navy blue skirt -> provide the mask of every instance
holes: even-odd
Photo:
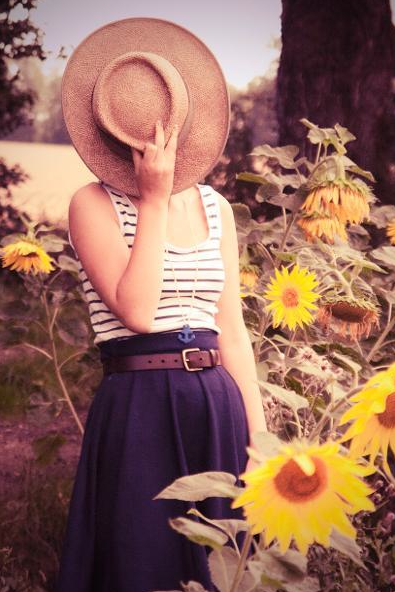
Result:
[[[244,485],[238,477],[245,469],[248,458],[246,447],[249,442],[246,412],[241,392],[236,382],[223,365],[190,372],[182,368],[118,372],[103,376],[90,405],[70,503],[56,588],[56,592],[150,592],[154,590],[182,590],[181,581],[197,580],[209,591],[217,591],[210,577],[207,558],[211,548],[190,541],[169,526],[169,518],[181,516],[199,520],[186,512],[193,506],[209,518],[243,518],[242,508],[230,509],[231,499],[212,497],[197,503],[168,499],[153,499],[159,492],[181,476],[207,471],[226,471],[236,476],[236,485]],[[186,347],[218,348],[218,334],[212,330],[197,330],[195,339],[186,345],[179,341],[175,332],[150,333],[98,343],[101,361],[107,356],[173,351],[179,351]],[[237,540],[241,544],[245,535],[240,531]]]

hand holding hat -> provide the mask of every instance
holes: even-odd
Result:
[[[166,20],[151,18],[130,18],[107,24],[89,35],[74,51],[67,64],[62,82],[62,105],[65,122],[75,148],[87,166],[100,180],[130,195],[140,196],[140,192],[130,152],[131,148],[143,151],[147,142],[152,142],[157,119],[163,120],[164,141],[168,142],[176,123],[179,129],[172,193],[177,193],[203,180],[219,160],[228,137],[230,118],[230,100],[227,85],[218,62],[206,45],[187,29]]]
[[[147,141],[143,157],[138,150],[132,147],[132,151],[136,180],[139,189],[140,199],[155,203],[164,201],[167,205],[172,192],[176,157],[178,134],[178,124],[174,126],[166,146],[163,127],[161,121],[157,121],[155,135],[155,144]]]

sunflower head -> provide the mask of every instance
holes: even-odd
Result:
[[[393,221],[389,223],[386,228],[386,234],[389,239],[390,243],[393,245],[395,245],[395,221]]]
[[[273,314],[273,327],[280,326],[294,330],[298,324],[300,327],[313,321],[313,316],[310,311],[318,308],[314,303],[320,296],[315,290],[318,283],[314,272],[309,272],[306,268],[300,269],[297,263],[295,264],[290,274],[287,267],[282,267],[281,271],[275,268],[275,278],[272,277],[268,286],[264,294],[265,299],[273,301],[265,308]]]
[[[339,440],[340,443],[351,439],[350,450],[351,457],[356,458],[369,454],[370,458],[370,464],[373,465],[380,450],[382,454],[383,466],[387,474],[391,475],[387,456],[389,444],[395,456],[395,362],[385,370],[379,372],[370,378],[360,391],[348,400],[353,404],[341,417],[339,426],[352,421],[351,425]]]
[[[369,219],[369,204],[375,199],[369,186],[359,179],[347,174],[345,178],[338,178],[334,180],[321,182],[318,184],[310,184],[311,190],[301,207],[304,212],[309,216],[316,214],[320,216],[336,217],[341,224],[351,223],[352,224],[358,224]]]
[[[243,512],[253,534],[264,532],[265,545],[269,545],[274,538],[278,539],[282,553],[288,549],[293,538],[301,552],[306,555],[309,543],[317,542],[329,548],[331,528],[335,528],[345,535],[355,539],[356,532],[345,513],[354,514],[361,510],[374,510],[374,505],[366,496],[373,492],[359,477],[372,472],[357,464],[355,460],[339,454],[340,443],[329,441],[323,444],[310,443],[306,440],[295,440],[289,444],[282,446],[277,455],[268,459],[257,468],[240,476],[246,482],[246,487],[232,502],[231,508],[243,507]]]
[[[52,262],[54,261],[46,252],[42,246],[42,243],[37,239],[33,237],[28,237],[22,235],[12,242],[1,248],[2,268],[8,267],[12,270],[26,273],[33,273],[35,276],[38,272],[47,273],[55,269]]]
[[[364,296],[353,298],[343,295],[338,295],[331,297],[327,296],[322,298],[317,315],[317,322],[323,327],[326,332],[332,332],[338,336],[342,337],[346,340],[359,340],[364,337],[368,337],[373,327],[379,327],[379,322],[380,314],[379,307],[372,301],[363,297]]]
[[[333,245],[334,242],[334,237],[338,236],[346,242],[348,239],[345,224],[339,221],[337,217],[324,216],[313,213],[312,215],[304,215],[296,222],[302,229],[308,242],[314,242],[315,238],[318,238]]]

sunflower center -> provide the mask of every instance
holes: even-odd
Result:
[[[315,472],[311,475],[306,475],[297,463],[292,459],[288,460],[279,472],[274,478],[274,482],[279,494],[288,500],[294,502],[305,502],[315,498],[320,494],[325,487],[327,482],[327,476],[324,462],[320,458],[310,457],[315,467]]]
[[[381,413],[377,414],[378,420],[385,428],[392,429],[395,427],[395,391],[387,397],[385,410]]]
[[[337,318],[344,321],[355,323],[363,321],[368,311],[362,307],[354,306],[349,303],[345,301],[341,301],[332,305],[331,306],[332,314]]]
[[[282,301],[284,305],[286,308],[295,307],[298,305],[299,301],[299,297],[298,293],[296,289],[292,287],[289,287],[284,289],[282,296]]]

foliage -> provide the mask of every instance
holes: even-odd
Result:
[[[1,89],[0,110],[0,137],[8,134],[20,126],[31,121],[31,110],[36,98],[35,92],[26,87],[20,77],[20,70],[14,67],[17,61],[30,56],[34,56],[43,61],[46,56],[42,46],[42,33],[33,23],[30,19],[30,11],[37,7],[37,0],[2,0],[0,7],[0,84]],[[18,166],[9,166],[0,158],[0,187],[6,189],[11,185],[16,185],[22,182],[26,177]],[[25,11],[27,15],[22,18],[17,16],[21,11]]]
[[[355,139],[342,125],[323,129],[304,119],[309,141],[316,147],[316,158],[311,162],[299,156],[294,146],[276,147],[262,145],[253,149],[254,156],[266,164],[261,174],[245,171],[240,175],[243,180],[258,185],[256,200],[270,203],[281,212],[271,222],[254,220],[247,204],[233,204],[240,248],[240,271],[243,313],[256,360],[257,378],[269,432],[255,432],[248,452],[261,471],[284,443],[304,439],[326,443],[343,435],[340,421],[352,398],[381,369],[388,369],[394,361],[394,314],[395,258],[384,229],[395,219],[395,207],[376,205],[372,199],[367,200],[371,217],[357,224],[344,220],[346,237],[308,239],[297,221],[304,215],[302,206],[318,184],[322,189],[322,197],[327,199],[326,186],[339,179],[369,187],[363,195],[374,196],[369,184],[374,182],[372,176],[347,157],[346,144]],[[395,535],[395,478],[382,470],[380,453],[372,471],[366,477],[375,511],[360,511],[350,517],[357,537],[346,536],[333,527],[328,547],[317,542],[310,545],[305,558],[293,540],[283,554],[275,540],[266,545],[263,531],[255,540],[247,520],[216,520],[191,509],[191,517],[174,517],[168,525],[195,543],[210,547],[209,564],[213,582],[221,592],[304,592],[324,590],[330,592],[341,589],[386,591],[392,585],[395,561],[392,549]],[[65,253],[66,241],[49,226],[32,224],[22,217],[27,230],[25,236],[9,235],[2,240],[3,250],[21,241],[32,246],[29,254],[8,251],[5,261],[22,264],[24,256],[44,259],[39,247],[53,254],[54,271],[37,274],[19,272],[21,296],[16,300],[14,291],[4,292],[0,307],[3,324],[0,339],[4,351],[22,345],[33,350],[52,371],[33,399],[39,408],[38,417],[60,412],[65,400],[73,414],[79,390],[69,387],[65,369],[73,359],[93,360],[83,292],[78,285],[76,261]],[[295,329],[275,323],[266,299],[269,279],[278,271],[297,267],[314,274],[318,281],[318,311]],[[222,472],[208,472],[177,479],[154,498],[202,500],[210,496],[237,498],[245,488],[236,486],[234,475]],[[37,464],[52,462],[64,440],[60,434],[52,434],[33,443]],[[307,294],[316,287],[301,280],[299,286],[286,283],[295,276],[283,274],[283,281],[270,296],[282,298],[286,290],[292,290],[292,298],[282,300],[288,307],[299,294],[301,285]],[[184,591],[205,592],[198,582],[182,583]],[[382,232],[382,244],[371,245],[370,228]],[[340,199],[344,212],[335,208],[327,217],[342,215],[350,205]],[[95,375],[88,373],[80,377],[85,383],[94,381]],[[388,449],[388,463],[393,472],[395,464],[392,453]],[[238,547],[236,535],[244,535],[242,549]],[[353,201],[356,195],[352,192],[342,195]],[[341,455],[348,455],[348,446],[342,446]],[[70,315],[69,303],[77,306]]]
[[[324,442],[338,438],[344,433],[339,425],[342,414],[349,406],[349,399],[381,368],[388,368],[395,359],[394,313],[395,259],[384,230],[389,222],[395,220],[395,207],[376,205],[371,188],[365,184],[375,182],[370,172],[362,169],[347,156],[346,143],[356,139],[347,129],[337,124],[334,128],[320,128],[304,118],[308,139],[317,150],[314,162],[299,156],[296,146],[274,147],[267,145],[257,146],[251,153],[262,159],[266,169],[263,174],[242,172],[238,178],[258,185],[255,199],[276,205],[282,213],[269,222],[256,222],[245,204],[233,204],[240,245],[243,313],[255,354],[258,378],[269,432],[255,433],[249,455],[264,467],[266,458],[272,455],[276,437],[288,442],[304,438]],[[317,543],[310,546],[305,565],[293,541],[286,554],[279,554],[277,542],[265,547],[263,533],[258,542],[250,538],[247,543],[253,546],[251,555],[247,558],[246,549],[228,548],[234,535],[235,521],[216,521],[202,515],[198,516],[206,525],[204,541],[212,547],[209,559],[213,580],[220,591],[285,591],[386,590],[394,583],[395,559],[392,551],[395,533],[395,477],[385,474],[377,462],[372,474],[365,479],[373,489],[374,512],[360,511],[351,520],[357,531],[356,540],[341,535],[334,528],[329,549]],[[370,217],[357,224],[345,223],[346,237],[335,236],[333,241],[314,237],[310,241],[297,223],[303,213],[302,206],[314,187],[335,181],[341,178],[366,187]],[[265,296],[269,278],[274,276],[274,270],[296,265],[315,273],[319,281],[320,298],[316,304],[330,316],[330,323],[319,322],[319,315],[294,331],[274,325]],[[205,473],[188,477],[189,482],[177,480],[157,496],[181,499],[202,499],[202,482],[206,486],[205,496],[237,497],[241,490],[235,486],[231,494],[230,474],[211,473],[211,481],[201,482]],[[202,524],[176,520],[170,525],[194,541]],[[383,245],[372,249],[369,230],[381,228]],[[276,561],[287,562],[289,556],[294,564],[290,573],[276,565]],[[217,537],[218,529],[229,536],[225,544]],[[189,582],[185,590],[201,590],[196,583]],[[388,462],[394,473],[395,462],[389,449]],[[364,323],[366,333],[353,330]],[[245,521],[239,521],[236,528],[245,529]],[[344,445],[343,455],[349,450]]]

